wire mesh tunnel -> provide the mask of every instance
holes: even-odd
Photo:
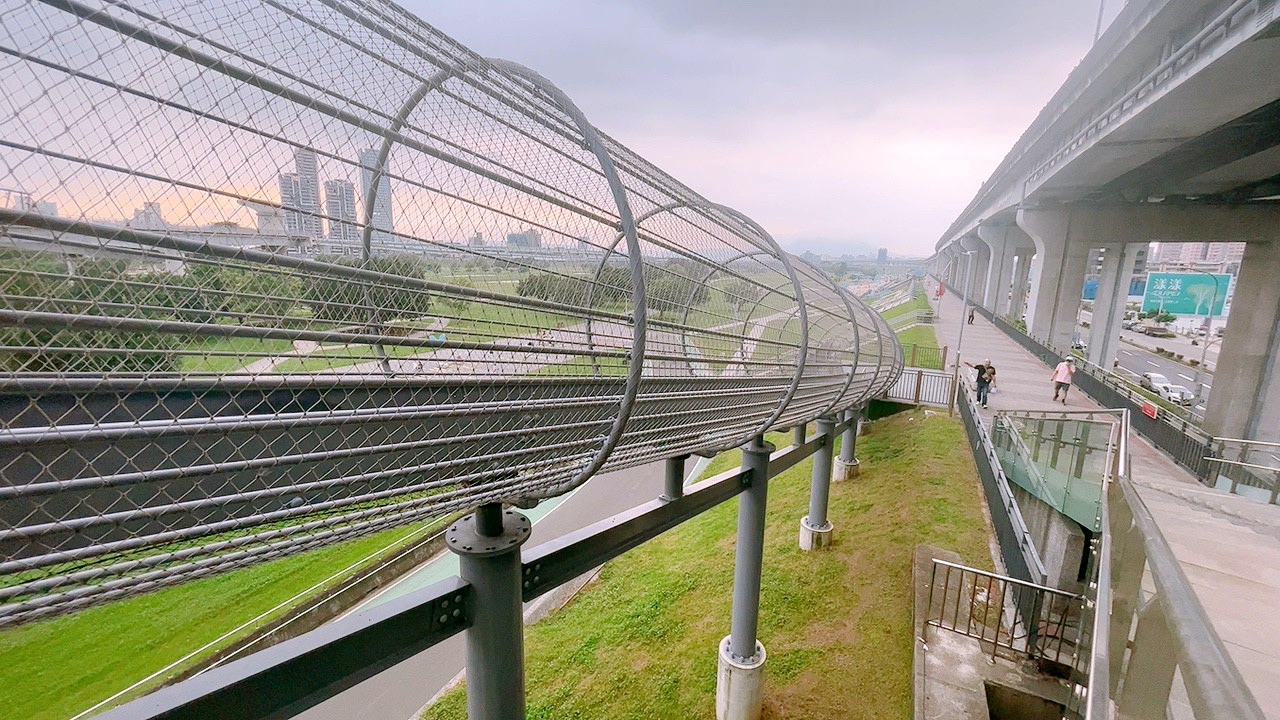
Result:
[[[478,56],[391,3],[243,0],[214,3],[5,0],[0,6],[0,374],[0,625],[22,621],[495,501],[527,503],[566,492],[594,474],[680,454],[733,447],[754,435],[855,406],[891,387],[903,365],[899,345],[886,322],[817,269],[786,253],[750,218],[702,197],[593,127],[556,86],[522,66]]]

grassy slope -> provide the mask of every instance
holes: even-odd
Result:
[[[900,342],[904,348],[909,348],[913,343],[921,347],[935,348],[939,347],[935,331],[932,327],[924,325],[919,325],[898,332],[897,334]]]
[[[771,482],[760,634],[768,653],[765,718],[903,718],[911,708],[911,556],[915,544],[926,542],[957,550],[970,564],[991,567],[977,477],[958,422],[946,418],[899,415],[873,424],[858,443],[863,475],[856,481],[832,486],[830,516],[835,525],[835,545],[820,553],[802,553],[797,547],[798,520],[807,509],[810,462],[799,465]],[[528,718],[684,718],[713,716],[717,643],[729,630],[736,502],[729,502],[606,565],[600,580],[559,613],[527,631]],[[430,720],[465,719],[465,693],[456,690],[424,715]],[[737,464],[736,451],[717,458],[712,471]]]
[[[82,711],[336,573],[398,542],[419,526],[395,529],[295,556],[242,569],[0,632],[0,718],[63,719]],[[216,647],[226,647],[234,637]],[[178,668],[191,667],[191,660]],[[208,657],[212,648],[198,657]]]
[[[887,309],[881,313],[886,320],[890,320],[896,317],[918,310],[924,311],[933,309],[927,298],[924,294],[917,294],[910,300]]]

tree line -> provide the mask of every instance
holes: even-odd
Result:
[[[19,251],[0,252],[0,285],[5,309],[73,316],[178,321],[192,323],[225,323],[281,327],[321,322],[339,324],[368,323],[376,312],[379,322],[427,313],[433,297],[423,289],[349,278],[189,262],[180,274],[139,266],[123,260],[58,257]],[[183,350],[206,340],[202,335],[190,335],[119,326],[107,329],[65,326],[57,323],[0,326],[0,370],[51,373],[176,372]],[[404,278],[427,279],[439,269],[413,256],[372,257],[367,269]],[[351,258],[330,258],[329,262],[354,267],[362,264]]]

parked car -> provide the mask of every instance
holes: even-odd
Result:
[[[1152,337],[1169,338],[1175,337],[1175,333],[1166,328],[1158,327],[1151,327],[1146,329],[1145,334]]]
[[[1147,372],[1142,374],[1140,381],[1140,386],[1148,390],[1156,391],[1157,387],[1161,385],[1171,385],[1170,381],[1164,374]]]
[[[1159,396],[1164,399],[1175,404],[1187,406],[1191,405],[1194,400],[1194,395],[1187,387],[1180,385],[1166,384],[1156,385],[1156,391]]]

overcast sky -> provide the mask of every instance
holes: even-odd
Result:
[[[535,69],[567,91],[594,124],[712,200],[733,206],[759,221],[790,249],[835,253],[887,246],[893,254],[926,254],[1093,42],[1098,3],[1090,0],[548,0],[402,0],[423,19],[482,54],[517,61]],[[1108,1],[1107,19],[1119,11],[1120,0]]]

